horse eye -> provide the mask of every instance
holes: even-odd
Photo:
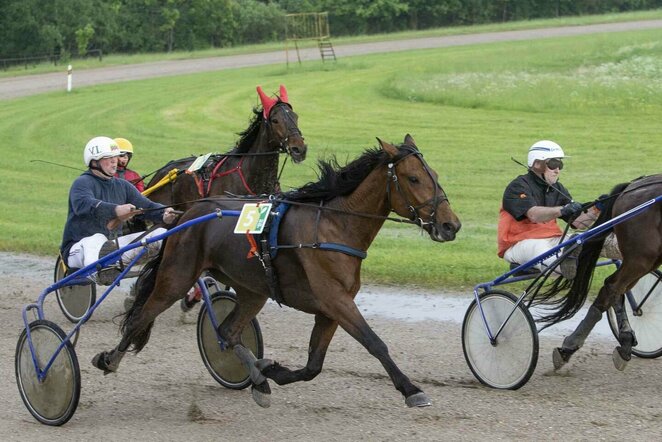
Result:
[[[270,120],[272,124],[278,124],[279,122],[277,118],[271,118],[271,120]]]
[[[408,180],[410,183],[415,184],[419,182],[418,178],[414,176],[410,176],[409,175]]]

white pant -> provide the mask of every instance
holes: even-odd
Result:
[[[550,237],[552,238],[534,239],[529,239],[518,242],[504,253],[504,259],[511,263],[523,264],[533,259],[554,247],[558,245],[561,237]],[[607,236],[600,255],[610,259],[622,259],[614,233],[612,232]],[[553,255],[534,267],[542,271],[544,267],[551,265],[557,259],[557,255]],[[562,250],[557,253],[560,255]]]
[[[109,239],[104,235],[99,233],[88,237],[84,238],[72,246],[67,259],[67,263],[70,268],[81,268],[90,265],[99,259],[99,252],[103,244]],[[138,232],[127,235],[118,237],[118,243],[120,248],[126,246],[145,232]],[[142,247],[138,247],[122,254],[122,263],[127,264],[136,257]],[[159,252],[161,245],[161,241],[157,241],[148,245],[148,254],[153,255]],[[166,232],[166,228],[157,228],[142,238],[150,238]]]
[[[606,238],[600,256],[612,259],[618,260],[622,260],[622,257],[615,234],[612,231]]]
[[[511,263],[524,264],[558,245],[561,237],[552,237],[548,238],[523,240],[517,243],[507,250],[504,255],[504,259]],[[556,254],[551,256],[542,262],[534,267],[541,271],[552,264],[557,258]]]

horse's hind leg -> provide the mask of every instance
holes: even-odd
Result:
[[[284,385],[299,381],[309,381],[315,378],[321,371],[328,347],[337,329],[338,323],[318,313],[315,317],[315,324],[310,337],[308,361],[304,368],[297,370],[292,370],[268,359],[263,359],[258,361],[258,365],[261,369],[262,374],[273,380],[279,385]]]
[[[238,287],[234,287],[237,293],[237,303],[232,311],[219,326],[219,334],[232,350],[237,357],[249,372],[252,384],[251,389],[252,396],[256,403],[262,407],[266,408],[270,406],[270,398],[271,390],[267,380],[256,364],[258,361],[255,355],[241,343],[241,335],[243,330],[263,307],[267,298],[260,295],[252,293]]]
[[[122,359],[132,343],[135,351],[139,352],[147,343],[155,318],[183,296],[196,279],[196,264],[191,260],[179,261],[175,267],[179,271],[175,272],[166,270],[171,264],[166,256],[160,266],[159,273],[155,276],[156,282],[147,283],[141,288],[131,309],[127,312],[122,337],[119,344],[112,350],[99,353],[91,360],[94,366],[104,371],[104,374],[116,372]]]
[[[92,365],[104,371],[104,375],[117,371],[121,361],[131,344],[135,345],[138,351],[146,344],[150,334],[153,323],[156,317],[172,305],[175,300],[161,298],[156,301],[152,295],[147,301],[138,314],[130,319],[125,329],[119,344],[112,350],[98,353],[92,360]]]
[[[588,310],[587,314],[573,333],[565,338],[563,342],[562,347],[558,347],[553,350],[553,366],[557,370],[567,363],[572,355],[584,344],[586,338],[597,323],[602,317],[603,312],[594,303]],[[606,290],[604,286],[599,293],[601,294]]]
[[[625,263],[613,274],[606,278],[604,285],[600,290],[596,299],[589,309],[587,314],[573,333],[565,338],[561,347],[553,350],[553,358],[554,368],[558,369],[562,367],[578,349],[582,347],[586,339],[605,311],[617,302],[620,296],[636,282],[639,276],[633,278],[633,275],[638,275],[637,271],[633,269]]]
[[[625,307],[625,302],[627,302],[625,295],[622,295],[613,307],[615,312],[618,326],[618,339],[620,346],[614,351],[618,352],[618,358],[614,353],[614,363],[617,369],[622,370],[625,368],[625,362],[631,359],[632,348],[637,345],[637,340],[634,331],[631,327],[628,319]]]

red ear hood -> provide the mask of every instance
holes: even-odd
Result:
[[[280,100],[285,103],[289,103],[287,92],[287,91],[284,85],[281,84],[280,86],[280,90],[279,94],[280,96]]]
[[[263,115],[265,119],[267,119],[272,107],[276,104],[278,100],[268,97],[264,92],[260,85],[256,89],[262,104],[263,108]]]
[[[256,88],[263,107],[263,117],[266,119],[269,115],[272,108],[280,101],[289,104],[288,98],[287,91],[284,85],[280,85],[279,98],[271,98],[266,95],[260,85]]]

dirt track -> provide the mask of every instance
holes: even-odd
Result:
[[[51,260],[25,255],[0,254],[0,279],[5,294],[0,299],[0,319],[4,325],[0,338],[0,418],[3,440],[91,440],[99,438],[153,440],[467,440],[558,439],[657,440],[662,432],[662,361],[634,359],[623,373],[614,370],[610,355],[615,341],[607,336],[591,337],[582,352],[560,373],[552,373],[551,349],[560,342],[560,336],[542,336],[539,364],[530,382],[518,391],[499,391],[481,386],[471,374],[462,355],[459,323],[438,321],[410,322],[370,316],[370,308],[365,309],[371,325],[389,346],[392,355],[403,371],[429,395],[434,405],[423,409],[407,409],[400,394],[393,388],[381,365],[343,331],[339,331],[330,348],[323,373],[311,382],[279,386],[272,384],[272,408],[262,409],[254,403],[248,390],[230,391],[213,381],[201,361],[195,338],[196,313],[183,314],[176,305],[158,319],[149,344],[141,354],[126,357],[118,374],[105,376],[89,363],[93,355],[118,343],[117,326],[111,322],[120,311],[124,294],[116,290],[83,328],[76,351],[81,369],[82,389],[79,407],[71,421],[62,427],[47,427],[34,420],[20,400],[14,377],[14,350],[22,325],[19,311],[25,303],[32,302],[51,280]],[[265,356],[295,368],[304,364],[313,317],[269,303],[259,318],[265,340]],[[47,302],[47,318],[66,326],[54,298]]]

